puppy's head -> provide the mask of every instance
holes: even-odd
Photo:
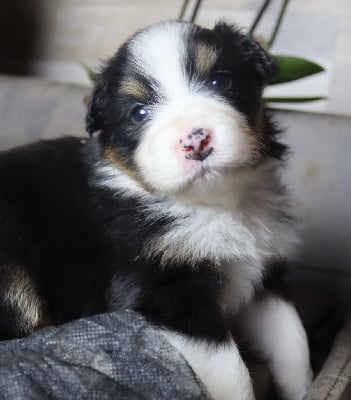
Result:
[[[102,156],[111,166],[128,175],[150,191],[166,195],[186,192],[187,188],[196,186],[208,187],[223,176],[256,163],[263,158],[266,138],[261,126],[261,96],[263,85],[272,72],[272,59],[255,41],[235,28],[219,22],[211,31],[189,23],[170,21],[151,26],[137,33],[127,41],[104,67],[94,91],[87,117],[87,129],[90,134],[100,130],[99,138],[102,148]]]

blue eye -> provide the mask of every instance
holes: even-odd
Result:
[[[227,73],[221,72],[219,72],[212,75],[210,83],[213,88],[218,91],[223,91],[228,90],[231,88],[232,82],[230,77]]]
[[[134,107],[131,112],[131,115],[134,121],[138,123],[142,122],[148,118],[150,114],[150,109],[148,108],[144,105],[139,105],[135,107]]]

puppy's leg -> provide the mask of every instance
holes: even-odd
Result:
[[[240,312],[239,323],[239,329],[243,340],[247,340],[253,349],[261,353],[268,362],[275,381],[285,400],[302,400],[311,381],[312,373],[310,366],[308,344],[306,334],[299,317],[294,307],[282,299],[268,293],[267,295],[259,297],[254,300]]]
[[[205,385],[214,400],[254,400],[254,395],[251,380],[247,369],[233,340],[220,344],[208,342],[204,340],[197,340],[187,336],[173,332],[167,331],[166,336],[170,342],[184,357],[197,375]]]

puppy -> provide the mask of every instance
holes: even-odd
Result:
[[[46,324],[57,324],[109,310],[134,309],[162,328],[169,341],[182,353],[214,399],[254,399],[250,376],[232,336],[238,328],[240,336],[265,358],[283,397],[288,400],[301,400],[310,381],[309,352],[305,333],[295,309],[282,299],[265,291],[264,284],[273,266],[291,258],[297,241],[284,188],[279,179],[285,148],[277,139],[277,132],[262,104],[262,89],[273,70],[272,59],[253,39],[234,27],[219,22],[211,31],[189,23],[171,21],[150,26],[131,37],[103,67],[92,96],[87,116],[87,130],[92,137],[86,142],[71,137],[50,141],[43,141],[2,153],[0,159],[0,333],[2,339],[24,336]]]

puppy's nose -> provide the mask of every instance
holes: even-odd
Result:
[[[181,150],[184,151],[186,159],[194,160],[198,160],[202,161],[209,155],[212,150],[212,144],[211,131],[207,129],[198,128],[194,128],[191,132],[183,136],[179,141]]]

